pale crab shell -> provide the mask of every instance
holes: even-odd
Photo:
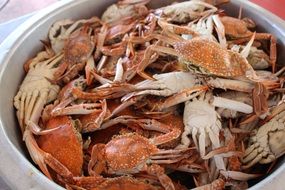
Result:
[[[197,134],[201,135],[203,129],[204,130],[208,133],[208,131],[207,127],[211,129],[215,137],[219,137],[219,132],[221,128],[221,124],[220,122],[218,113],[215,111],[215,107],[211,105],[205,101],[197,100],[195,100],[191,102],[189,101],[185,103],[184,113],[183,120],[185,126],[184,131],[182,135],[182,143],[184,144],[188,144],[188,146],[190,142],[188,137],[186,136],[189,134],[193,134],[191,135]],[[213,138],[206,134],[205,135],[205,145],[206,147],[210,145],[210,138]],[[193,138],[195,144],[198,146],[197,138]]]
[[[175,22],[184,23],[189,22],[202,16],[206,8],[210,8],[214,13],[217,9],[217,8],[211,5],[201,1],[194,0],[192,1],[188,1],[171,5],[161,8],[163,16],[164,17],[168,20]]]
[[[285,121],[284,119],[285,115],[285,111],[283,111],[268,122],[262,126],[258,129],[255,135],[250,138],[250,146],[246,149],[244,158],[243,159],[243,163],[247,165],[244,166],[244,168],[252,167],[251,166],[259,162],[261,164],[266,164],[272,162],[281,156],[285,153]]]
[[[143,5],[129,4],[120,4],[122,5],[116,4],[111,4],[113,5],[109,6],[103,14],[101,18],[103,22],[108,23],[110,23],[118,21],[121,19],[128,17],[132,17],[135,15],[139,15],[147,12],[147,8]]]
[[[190,72],[172,72],[170,73],[156,74],[152,77],[156,80],[147,80],[149,79],[140,82],[135,85],[136,89],[142,91],[127,94],[127,95],[122,98],[123,101],[127,100],[134,96],[149,94],[152,95],[164,96],[164,97],[172,95],[181,91],[184,89],[191,88],[196,85],[199,84],[199,80],[195,75]]]
[[[49,81],[54,79],[54,74],[56,71],[55,65],[62,59],[62,55],[54,57],[50,59],[36,64],[32,67],[30,67],[29,71],[21,85],[19,90],[17,94],[14,98],[14,106],[16,107],[18,120],[23,131],[24,131],[24,126],[28,120],[32,119],[32,120],[37,122],[39,118],[44,105],[54,100],[59,92],[59,85],[53,84]]]
[[[251,47],[250,50],[249,54],[247,58],[248,61],[251,66],[255,69],[260,69],[260,70],[269,68],[270,64],[270,59],[268,55],[262,50],[258,49],[255,47]]]
[[[185,126],[184,131],[181,138],[181,144],[176,148],[188,147],[190,144],[190,140],[188,136],[191,134],[195,145],[199,151],[201,156],[205,156],[206,152],[206,148],[212,145],[212,149],[218,148],[221,146],[219,138],[219,134],[222,127],[221,120],[220,122],[220,117],[216,111],[215,112],[215,107],[208,103],[208,100],[195,100],[191,102],[189,101],[185,103],[184,113],[183,117],[183,121]],[[214,156],[214,160],[218,169],[225,170],[225,164],[221,156]]]

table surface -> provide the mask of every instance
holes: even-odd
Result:
[[[278,16],[284,20],[285,20],[285,0],[250,0],[253,2],[267,9]],[[8,21],[9,22],[0,23],[0,45],[4,39],[14,30],[22,23],[35,13],[34,11],[33,13],[29,13],[12,20]],[[35,11],[35,9],[45,7],[37,2],[39,0],[33,0],[31,3],[30,0],[19,0],[22,4],[22,8],[26,6],[30,8],[31,7],[30,5],[34,3],[34,9],[28,9]],[[13,6],[9,8],[9,5],[6,9],[2,9],[6,12],[0,12],[0,17],[2,20],[0,19],[0,22],[3,21],[3,15],[11,14],[12,11],[13,13]],[[10,189],[1,178],[1,175],[0,178],[0,189],[3,190],[10,190]],[[55,0],[49,0],[47,1],[43,1],[44,6],[45,5],[47,5],[47,2],[55,2]],[[20,8],[20,12],[23,13],[28,13],[26,11]],[[16,0],[12,0],[10,1],[16,5]],[[13,15],[8,15],[10,16],[5,16],[8,18],[13,18]],[[18,12],[14,12],[14,17],[15,15],[16,14],[21,14]]]

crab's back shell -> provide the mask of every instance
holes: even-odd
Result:
[[[138,190],[162,190],[162,188],[158,187],[157,188],[151,185],[135,179],[128,177],[118,177],[120,178],[115,178],[106,180],[106,181],[95,188],[91,189],[94,190],[129,190],[133,189]]]
[[[64,49],[65,60],[66,60],[71,63],[78,63],[83,62],[87,60],[92,51],[94,46],[87,32],[83,31],[76,31],[76,32],[72,34],[65,44]]]
[[[209,39],[205,38],[198,37],[187,41],[176,43],[174,46],[175,50],[179,53],[181,57],[184,61],[204,69],[210,74],[225,77],[229,77],[244,76],[248,68],[248,64],[245,58],[237,53],[224,49],[217,43]]]
[[[249,37],[253,34],[248,30],[247,25],[244,21],[233,17],[225,16],[224,17],[220,17],[220,19],[224,26],[225,27],[225,31],[226,35],[231,36],[229,37],[236,38]]]
[[[139,135],[133,134],[129,134],[125,135],[122,135],[117,137],[113,139],[107,144],[106,145],[105,150],[108,167],[115,171],[123,170],[134,169],[140,164],[144,164],[149,157],[154,153],[158,152],[158,150],[155,145],[150,144],[148,140],[148,139],[145,138]]]
[[[37,142],[42,150],[49,153],[58,160],[70,170],[74,176],[80,176],[81,174],[83,162],[83,155],[82,142],[78,135],[76,130],[73,126],[72,120],[66,116],[59,116],[61,117],[56,117],[49,120],[46,126],[46,129],[50,129],[55,128],[59,126],[63,126],[61,128],[47,135],[43,135],[39,137]]]

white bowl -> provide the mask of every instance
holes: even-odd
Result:
[[[23,67],[23,63],[29,58],[34,56],[41,47],[40,40],[46,38],[49,27],[56,21],[61,19],[70,18],[77,19],[90,17],[94,15],[100,16],[107,6],[115,2],[115,0],[82,0],[78,1],[67,0],[60,1],[41,11],[24,23],[3,42],[0,47],[0,89],[1,93],[0,104],[0,175],[12,189],[64,189],[59,186],[44,176],[32,163],[21,137],[20,130],[15,115],[15,111],[13,105],[13,99],[24,76]],[[278,39],[278,60],[279,64],[285,61],[285,26],[284,21],[265,10],[247,1],[241,0],[231,0],[234,2],[224,6],[228,14],[233,15],[237,15],[240,4],[243,8],[244,16],[249,16],[257,23],[260,31],[267,31],[275,35]],[[285,169],[284,158],[282,158],[272,173],[263,180],[249,189],[284,189]],[[165,5],[171,1],[154,0],[151,2],[154,7]]]

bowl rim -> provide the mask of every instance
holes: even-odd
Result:
[[[30,188],[37,189],[43,189],[43,183],[38,183],[39,180],[45,183],[47,189],[53,188],[54,189],[63,189],[63,188],[51,181],[30,162],[25,157],[15,146],[8,137],[3,126],[2,118],[0,118],[0,143],[1,147],[5,147],[0,151],[1,162],[0,163],[0,175],[7,184],[14,189],[26,189]],[[41,10],[27,20],[11,33],[0,45],[0,81],[3,77],[3,74],[8,64],[9,60],[23,40],[30,34],[32,27],[42,23],[48,18],[56,14],[64,9],[68,9],[68,7],[83,3],[90,0],[83,0],[79,1],[73,0],[65,0],[63,1],[59,1]],[[276,29],[285,36],[285,23],[282,19],[265,9],[249,1],[239,0],[232,0],[231,3],[237,5],[242,4],[248,8],[255,14],[264,16],[262,17],[278,26]],[[250,190],[261,189],[268,189],[273,187],[274,184],[275,187],[283,188],[282,183],[282,179],[285,179],[285,164],[283,164],[267,177],[250,188]],[[7,166],[11,166],[8,172]],[[16,178],[17,183],[14,183]]]

